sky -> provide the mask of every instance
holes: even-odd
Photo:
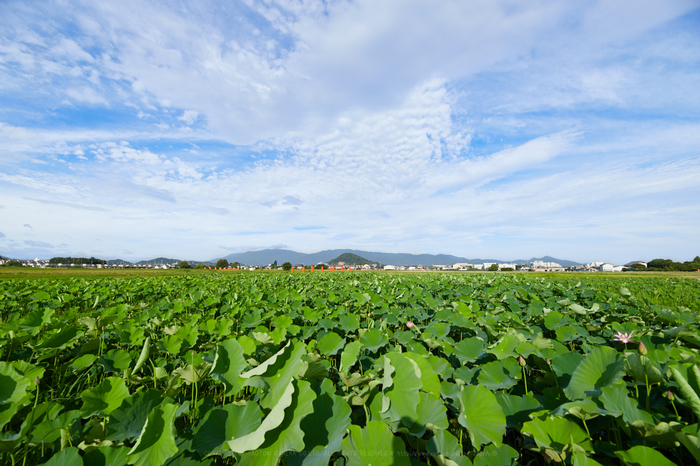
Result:
[[[339,248],[387,252],[451,254],[468,258],[525,259],[547,255],[580,262],[605,261],[615,264],[662,257],[685,262],[700,254],[700,0],[472,0],[429,0],[31,1],[0,1],[0,255],[13,258],[90,257],[136,260],[164,257],[204,261],[255,249],[284,248],[307,253]]]

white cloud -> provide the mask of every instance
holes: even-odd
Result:
[[[122,4],[9,3],[0,22],[0,97],[14,96],[0,117],[0,192],[18,225],[31,221],[46,244],[93,244],[91,238],[103,238],[100,247],[122,251],[124,238],[133,238],[132,254],[167,253],[186,247],[194,255],[213,255],[212,244],[231,244],[231,235],[252,236],[250,244],[287,244],[301,250],[353,245],[375,249],[467,253],[473,249],[504,259],[539,241],[565,249],[564,243],[601,245],[606,237],[624,238],[624,222],[650,222],[660,213],[674,235],[674,252],[691,243],[698,218],[686,196],[697,195],[700,49],[695,1],[558,3],[542,0],[526,3],[401,0],[373,1],[246,0],[244,4],[158,4],[133,0]],[[665,246],[637,237],[639,247]],[[21,237],[13,227],[7,237]]]
[[[108,101],[104,97],[99,94],[92,88],[85,87],[80,89],[67,89],[66,94],[74,101],[80,103],[86,103],[92,105],[109,105]]]
[[[178,120],[184,121],[186,124],[191,125],[198,119],[199,114],[197,111],[191,110],[188,110],[184,111],[182,116],[178,117]]]

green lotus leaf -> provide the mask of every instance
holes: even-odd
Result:
[[[501,445],[506,426],[506,417],[493,392],[481,385],[469,385],[464,388],[459,395],[460,409],[458,420],[461,425],[466,428],[473,446],[478,449],[485,444],[493,443],[497,446]]]
[[[275,316],[274,322],[274,326],[277,328],[281,328],[286,329],[291,325],[293,324],[293,319],[288,316],[283,314],[276,317]]]
[[[335,389],[330,379],[326,379],[321,383],[311,385],[318,396],[313,402],[313,411],[302,420],[300,426],[304,434],[304,449],[300,452],[295,452],[285,455],[285,462],[291,466],[326,466],[334,453],[342,449],[342,440],[351,422],[350,419],[351,409],[347,402],[334,394]]]
[[[602,415],[609,415],[607,414],[619,415],[619,412],[614,412],[601,408],[597,402],[592,398],[585,398],[583,399],[560,404],[557,408],[551,411],[550,414],[565,417],[567,414],[578,418],[584,421],[590,420]],[[606,388],[602,390],[605,392]],[[603,396],[601,396],[602,401]]]
[[[163,397],[162,391],[152,388],[145,391],[139,392],[124,399],[118,408],[111,412],[109,421],[106,427],[106,439],[118,442],[138,437],[142,431],[148,415],[154,407],[158,406],[164,403],[173,403],[172,399],[168,397]]]
[[[341,363],[339,371],[343,373],[348,373],[348,370],[356,363],[361,347],[361,341],[354,341],[346,345],[341,355]]]
[[[565,342],[573,340],[579,337],[577,330],[573,327],[568,325],[564,325],[556,329],[555,334],[556,332],[557,340],[561,342]]]
[[[480,384],[491,390],[505,389],[509,389],[516,385],[518,381],[509,374],[506,370],[505,361],[497,360],[483,365],[477,379]],[[514,359],[510,359],[513,363],[517,364]]]
[[[345,314],[339,317],[338,322],[340,326],[346,333],[350,333],[356,331],[360,326],[359,320],[357,316],[353,314]]]
[[[625,361],[615,349],[608,347],[594,347],[578,366],[573,373],[570,381],[568,385],[564,390],[566,395],[570,400],[574,400],[582,398],[586,396],[598,396],[601,392],[601,388],[613,385],[619,381],[624,375],[624,371]]]
[[[342,443],[342,454],[347,459],[346,466],[410,466],[411,464],[404,444],[400,437],[394,436],[387,425],[379,421],[369,421],[364,429],[352,424],[348,429],[349,433]]]
[[[29,333],[32,335],[36,335],[40,331],[42,327],[50,323],[52,315],[56,312],[55,309],[47,308],[37,309],[29,313],[19,324],[19,329]]]
[[[700,390],[698,386],[700,383],[700,371],[695,364],[681,364],[669,368],[674,380],[678,383],[678,385],[681,393],[688,403],[696,416],[700,416]]]
[[[51,416],[47,419],[28,430],[29,441],[35,444],[44,444],[49,445],[61,439],[63,429],[70,431],[71,427],[81,416],[81,412],[77,410],[70,410],[62,413],[55,417]]]
[[[417,407],[417,416],[416,421],[410,429],[410,434],[416,437],[421,437],[425,434],[426,430],[436,431],[440,429],[446,429],[450,426],[447,417],[447,409],[442,399],[427,393],[421,392],[419,395],[420,401]]]
[[[0,361],[0,404],[11,403],[16,403],[23,399],[27,393],[27,390],[30,385],[30,380],[18,373],[11,363],[4,362]]]
[[[80,450],[75,447],[69,447],[60,451],[55,454],[45,463],[42,464],[45,466],[80,466],[84,464],[83,459],[80,454]]]
[[[337,354],[345,345],[345,340],[335,333],[333,332],[329,332],[322,337],[318,342],[316,346],[319,353],[325,356],[331,356]]]
[[[303,378],[309,380],[314,379],[321,380],[328,377],[328,360],[323,360],[318,362],[310,361],[303,361],[301,371],[300,369],[299,378]]]
[[[297,385],[290,382],[274,407],[270,411],[257,429],[245,435],[231,439],[227,441],[230,450],[237,453],[243,453],[257,449],[264,443],[267,433],[276,429],[285,421],[285,410],[290,407],[295,399],[294,395]]]
[[[636,421],[643,421],[650,424],[655,424],[653,417],[649,413],[638,408],[638,402],[628,396],[628,392],[626,386],[612,386],[608,387],[602,387],[601,392],[600,401],[603,401],[604,408],[618,416],[622,415],[623,419],[626,423],[630,424]]]
[[[360,339],[363,347],[372,352],[373,352],[382,347],[387,345],[389,341],[384,334],[377,329],[371,329],[364,333]]]
[[[102,446],[86,453],[83,457],[84,466],[101,466],[124,465],[128,464],[127,457],[129,451],[129,447],[114,447]]]
[[[549,311],[545,316],[544,323],[546,328],[550,330],[555,330],[559,327],[566,324],[570,320],[563,316],[560,312],[556,311]]]
[[[499,396],[496,397],[497,401],[503,410],[506,417],[507,426],[519,429],[523,423],[529,420],[529,414],[543,408],[541,404],[532,394],[527,394],[523,396],[511,395],[503,392],[499,392]]]
[[[587,433],[575,422],[563,417],[553,416],[548,415],[546,411],[531,415],[532,420],[524,423],[521,430],[523,434],[530,436],[534,439],[538,447],[543,451],[547,450],[551,450],[560,455],[568,445],[572,442],[586,452],[592,452],[593,448]]]
[[[83,391],[80,395],[83,401],[81,409],[84,419],[94,415],[103,416],[109,414],[120,406],[123,400],[129,396],[128,388],[126,387],[124,379],[117,377],[107,377],[98,386],[93,389]]]
[[[602,466],[602,464],[588,457],[585,452],[575,451],[573,454],[572,466]]]
[[[151,338],[147,336],[144,340],[142,349],[135,365],[133,369],[133,374],[137,374],[147,362],[149,358],[151,349]]]
[[[473,462],[474,466],[509,466],[518,464],[516,461],[520,454],[515,449],[508,445],[502,445],[498,446],[491,444],[484,447],[483,451],[477,454]]]
[[[12,366],[15,370],[19,374],[29,380],[30,384],[28,388],[28,391],[36,390],[37,384],[36,380],[42,378],[46,370],[45,367],[35,365],[23,360],[13,361]]]
[[[244,357],[244,349],[242,345],[234,339],[229,339],[217,345],[215,358],[211,370],[211,377],[225,385],[226,389],[225,395],[230,396],[235,395],[240,390],[241,386],[239,377],[243,369],[246,367],[247,363]]]
[[[173,356],[178,356],[182,348],[183,340],[179,335],[167,335],[159,340],[157,346],[161,351],[165,351]]]
[[[462,448],[460,447],[459,442],[451,433],[445,430],[437,430],[433,436],[428,441],[426,447],[427,452],[435,457],[441,455],[448,458],[454,458],[460,456],[462,452]]]
[[[166,460],[172,457],[179,451],[175,441],[175,436],[174,419],[178,408],[177,404],[167,403],[161,405],[155,406],[148,415],[142,431],[133,447],[128,453],[127,460],[135,466],[156,466],[164,464]]]
[[[422,384],[421,391],[431,394],[434,398],[439,398],[440,394],[441,386],[439,378],[429,361],[424,356],[411,352],[405,352],[407,353],[402,353],[405,357],[410,359],[417,364],[420,372],[420,376]]]
[[[14,416],[22,408],[23,404],[19,403],[5,403],[0,405],[0,429],[2,429]],[[2,380],[2,376],[0,376],[0,381]]]
[[[60,327],[60,330],[55,334],[49,336],[38,345],[35,347],[38,349],[58,349],[65,348],[70,343],[77,339],[83,332],[79,331],[76,326],[72,325]]]
[[[233,453],[230,449],[223,450],[224,442],[244,436],[256,430],[260,426],[263,414],[256,402],[249,401],[243,405],[229,404],[209,410],[205,416],[194,431],[192,446],[202,457],[209,455],[218,455],[227,456]]]
[[[284,340],[287,335],[287,329],[278,327],[273,330],[269,333],[269,338],[271,338],[274,345],[278,345]],[[259,340],[264,344],[270,343],[263,339],[264,340]]]
[[[265,441],[254,451],[247,448],[246,452],[242,454],[240,460],[241,466],[276,466],[284,453],[290,451],[299,453],[304,450],[304,433],[300,425],[304,418],[314,411],[313,402],[316,398],[316,393],[310,387],[310,382],[294,380],[289,384],[295,386],[290,405],[284,412],[284,418],[282,422],[265,436]],[[230,447],[232,442],[228,442]]]
[[[94,362],[98,359],[98,356],[91,354],[85,354],[79,357],[72,361],[69,367],[73,372],[81,372],[91,367]]]
[[[486,349],[486,352],[495,355],[499,360],[511,357],[518,357],[516,350],[522,340],[518,336],[511,334],[505,334],[493,347]]]
[[[450,362],[443,358],[433,355],[429,355],[427,359],[433,370],[442,380],[446,380],[452,377],[454,370]]]
[[[660,466],[675,466],[675,464],[659,452],[650,447],[638,445],[625,451],[616,451],[615,454],[626,466],[645,466],[649,465]]]
[[[479,367],[472,367],[462,366],[453,372],[452,376],[455,381],[460,380],[467,384],[471,384],[477,371],[479,371]]]
[[[258,366],[242,374],[241,377],[246,380],[245,384],[259,388],[264,391],[260,400],[260,404],[263,409],[270,409],[274,407],[282,396],[293,377],[297,377],[302,368],[303,363],[301,356],[306,353],[306,348],[304,344],[294,340],[287,343],[280,351]]]
[[[163,466],[214,466],[216,463],[214,458],[201,459],[198,453],[193,451],[185,450],[181,448],[177,454],[169,459]]]
[[[412,360],[399,353],[388,353],[384,358],[383,398],[381,411],[383,418],[390,422],[397,429],[401,424],[410,429],[417,418],[416,409],[420,400],[419,391],[422,386],[422,382],[420,378],[420,370],[417,364]]]
[[[114,349],[109,351],[100,357],[100,363],[104,368],[105,372],[122,371],[129,367],[132,359],[128,352],[120,349]]]

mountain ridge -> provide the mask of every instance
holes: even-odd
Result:
[[[237,262],[248,265],[268,265],[275,261],[279,264],[286,262],[294,264],[315,264],[321,262],[327,263],[341,255],[348,253],[363,257],[370,262],[375,263],[408,266],[422,265],[427,266],[436,264],[449,265],[462,262],[467,263],[509,263],[524,264],[536,260],[541,260],[551,262],[557,262],[563,266],[582,265],[577,262],[554,258],[549,256],[527,260],[508,261],[492,259],[472,259],[446,254],[419,254],[374,252],[351,249],[339,249],[325,250],[314,253],[301,253],[286,249],[265,249],[254,251],[249,251],[241,253],[234,253],[213,259],[209,262],[215,262],[219,259],[225,259],[231,262]]]

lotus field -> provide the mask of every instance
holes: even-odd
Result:
[[[183,276],[10,281],[0,282],[0,462],[5,465],[188,465],[215,464],[317,466],[332,464],[352,466],[416,465],[615,464],[659,466],[700,462],[700,337],[699,333],[700,281],[690,278],[563,276],[543,278],[525,274],[396,274],[349,272],[305,274],[212,271]]]

